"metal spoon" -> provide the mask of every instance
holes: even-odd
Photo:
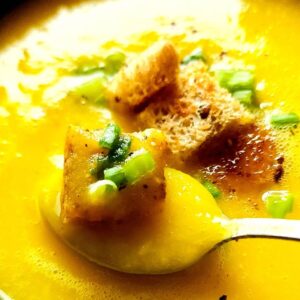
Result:
[[[228,239],[220,243],[243,238],[273,238],[289,240],[300,241],[300,220],[271,219],[255,218],[246,218],[242,219],[234,219],[230,220],[232,228],[232,236]]]

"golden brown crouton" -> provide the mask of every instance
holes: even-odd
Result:
[[[126,67],[122,70],[121,70],[112,83],[111,92],[113,96],[114,102],[128,105],[131,107],[137,106],[143,103],[145,99],[152,95],[163,87],[173,82],[175,82],[179,64],[178,56],[174,47],[170,42],[162,41],[155,44],[139,56]]]
[[[151,152],[156,163],[156,167],[154,171],[144,177],[134,185],[130,185],[117,192],[117,196],[107,203],[95,203],[89,198],[88,187],[98,179],[90,173],[94,167],[98,155],[105,154],[106,150],[100,148],[98,141],[103,131],[87,131],[75,126],[71,126],[68,131],[66,140],[64,169],[63,186],[63,191],[61,197],[62,216],[65,223],[76,220],[95,221],[119,221],[130,216],[134,218],[138,215],[151,214],[159,208],[164,198],[164,188],[163,169],[168,152],[167,144],[163,134],[157,130],[147,130],[143,132],[130,134],[132,142],[131,151],[134,151],[143,148]]]
[[[198,158],[202,169],[202,173],[206,174],[225,189],[230,190],[234,189],[236,191],[256,188],[265,188],[267,184],[272,184],[275,182],[279,182],[284,172],[283,167],[284,157],[280,155],[275,143],[274,138],[267,129],[255,124],[252,124],[245,127],[233,136],[220,142],[213,151],[202,152]]]
[[[179,154],[185,157],[190,155],[204,145],[208,141],[224,132],[233,131],[239,126],[251,122],[251,117],[239,103],[224,89],[219,87],[214,78],[212,78],[208,72],[207,67],[201,62],[194,62],[183,67],[180,73],[177,86],[170,86],[153,96],[149,101],[149,105],[138,116],[141,128],[153,127],[162,130],[165,134],[170,147],[173,153]]]
[[[100,137],[101,132],[90,132],[74,126],[70,126],[67,134],[65,146],[64,174],[63,181],[63,190],[61,198],[62,215],[64,220],[83,218],[94,218],[94,213],[96,216],[99,212],[94,212],[87,209],[85,203],[88,203],[88,196],[86,192],[86,189],[88,185],[94,182],[94,180],[90,173],[91,163],[91,157],[99,152],[99,145],[97,141]]]

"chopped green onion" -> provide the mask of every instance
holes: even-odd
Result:
[[[77,75],[88,75],[96,73],[101,73],[104,75],[113,75],[117,73],[125,63],[126,59],[126,55],[120,52],[116,52],[107,56],[104,60],[104,66],[99,66],[99,63],[98,63],[94,61],[83,64],[77,68],[74,72]]]
[[[101,138],[100,139],[99,143],[101,147],[108,149],[112,149],[115,146],[119,139],[121,129],[115,124],[109,124],[105,129]]]
[[[104,169],[106,169],[109,165],[109,160],[108,156],[100,155],[98,155],[95,161],[95,167],[91,169],[90,173],[94,176],[99,179],[103,178],[103,173]]]
[[[111,199],[115,194],[115,193],[118,189],[117,185],[112,181],[110,180],[101,180],[89,185],[88,190],[89,200],[90,200],[92,204],[108,204]]]
[[[105,72],[110,75],[113,75],[117,73],[125,63],[126,57],[123,53],[119,52],[114,53],[106,57],[105,62]]]
[[[124,170],[122,166],[117,166],[104,170],[104,179],[110,180],[112,181],[119,187],[123,186],[126,182],[126,179]]]
[[[146,174],[152,171],[155,167],[155,162],[150,152],[146,151],[144,148],[133,153],[125,162],[123,167],[125,172],[126,179],[129,184],[135,183],[137,181]]]
[[[116,144],[109,154],[109,158],[110,162],[114,163],[115,162],[124,162],[127,157],[130,149],[131,143],[131,138],[128,136],[121,136]]]
[[[83,65],[79,67],[74,71],[75,75],[89,75],[97,73],[100,73],[104,75],[104,68],[99,66],[95,64],[91,65]]]
[[[271,191],[264,193],[262,198],[265,203],[267,211],[272,217],[277,218],[284,218],[286,214],[292,211],[293,206],[294,198],[290,192],[282,190],[280,191]]]
[[[252,90],[254,87],[254,77],[252,72],[248,71],[245,70],[245,71],[240,70],[233,73],[232,77],[230,79],[227,83],[228,89],[233,92],[239,90]]]
[[[76,97],[85,99],[92,102],[97,103],[103,102],[106,98],[107,89],[106,86],[106,79],[102,76],[98,76],[76,87],[71,91],[71,95],[73,95]]]
[[[204,56],[203,53],[202,49],[198,48],[194,50],[191,54],[187,56],[182,60],[182,64],[185,65],[189,64],[192,61],[198,60],[202,60],[204,62],[206,61]]]
[[[300,119],[298,115],[294,113],[285,113],[287,114],[282,114],[272,115],[270,121],[273,126],[276,127],[294,126],[298,124],[300,121]]]
[[[213,70],[221,87],[227,88],[227,84],[230,79],[233,75],[235,71],[236,70],[230,69],[215,69],[217,70]]]
[[[237,91],[232,93],[234,94],[232,94],[234,98],[240,101],[240,103],[245,104],[243,105],[250,106],[252,103],[253,95],[253,91],[251,90],[241,90]]]
[[[243,90],[253,90],[254,88],[254,76],[252,72],[247,70],[233,70],[227,69],[223,70],[221,69],[215,71],[218,80],[220,85],[225,88],[232,92]]]
[[[220,197],[221,196],[221,192],[217,186],[210,181],[208,180],[204,180],[203,182],[202,180],[202,185],[208,190],[215,199]]]

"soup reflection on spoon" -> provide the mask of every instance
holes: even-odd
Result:
[[[165,168],[166,198],[163,211],[154,219],[148,222],[136,221],[112,225],[104,224],[62,223],[60,215],[60,198],[57,190],[53,189],[42,196],[41,203],[42,214],[55,232],[64,242],[77,252],[96,264],[122,272],[138,274],[163,274],[172,273],[186,268],[195,263],[208,252],[226,241],[247,237],[269,237],[300,240],[300,221],[271,219],[228,219],[222,212],[209,192],[196,180],[190,176],[174,169]]]

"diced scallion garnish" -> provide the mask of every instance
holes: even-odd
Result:
[[[108,156],[100,155],[99,154],[95,160],[95,167],[92,168],[90,172],[92,176],[93,175],[97,177],[97,178],[101,178],[103,176],[103,172],[109,165],[109,161]]]
[[[215,71],[218,80],[220,85],[225,88],[232,92],[243,90],[254,90],[254,76],[252,72],[248,70],[244,70],[224,69],[225,70],[220,69]]]
[[[118,72],[123,65],[124,65],[126,58],[125,54],[124,54],[120,52],[116,52],[106,57],[105,62],[105,72],[110,75],[113,75]]]
[[[124,161],[127,157],[130,149],[131,143],[131,138],[128,136],[121,136],[116,144],[109,154],[109,159],[111,163]]]
[[[273,125],[275,127],[280,127],[293,126],[297,125],[300,121],[300,120],[299,116],[295,113],[287,113],[283,114],[280,114],[272,115],[270,121],[272,126]]]
[[[228,86],[228,82],[233,75],[235,71],[231,69],[215,69],[214,72],[221,87],[227,88]]]
[[[72,90],[71,94],[76,97],[85,99],[92,102],[97,103],[103,102],[106,98],[106,91],[107,93],[106,84],[106,79],[102,76],[98,76],[76,87]]]
[[[117,185],[112,181],[110,180],[101,180],[89,185],[88,190],[89,199],[92,201],[90,202],[96,205],[99,204],[107,204],[115,194],[115,193],[118,189]]]
[[[194,50],[191,54],[186,56],[182,61],[182,64],[186,65],[187,64],[191,62],[191,61],[200,60],[204,61],[205,63],[205,58],[203,54],[203,52],[201,48],[198,48]]]
[[[208,180],[204,180],[203,182],[202,180],[202,185],[208,190],[215,199],[219,198],[221,196],[221,192],[220,190],[215,184]]]
[[[109,168],[105,170],[104,171],[104,179],[110,180],[112,181],[119,187],[123,186],[126,182],[126,179],[124,169],[122,166],[114,166],[116,167]]]
[[[155,167],[155,162],[150,152],[149,152],[144,149],[140,149],[132,154],[125,162],[123,166],[127,182],[130,184],[134,183],[140,179],[142,177],[153,170]]]
[[[88,61],[84,63],[82,63],[75,69],[74,74],[79,75],[88,75],[96,73],[101,73],[105,76],[106,75],[112,75],[116,74],[125,63],[126,59],[126,57],[124,53],[120,52],[116,52],[107,56],[102,62],[93,60],[94,61]]]
[[[234,72],[229,80],[228,79],[227,85],[229,90],[233,92],[235,91],[244,90],[249,90],[253,89],[254,85],[254,77],[251,71],[237,71],[235,72]]]
[[[265,203],[267,211],[272,217],[277,218],[283,218],[287,215],[286,214],[292,211],[294,199],[293,195],[287,191],[283,190],[279,191],[271,191],[264,193],[262,198]]]
[[[89,75],[93,74],[93,78],[88,81],[83,83],[72,90],[70,94],[76,97],[85,99],[90,102],[94,102],[96,104],[101,104],[106,103],[107,99],[107,81],[109,77],[117,73],[124,64],[127,56],[120,52],[116,52],[112,54],[107,56],[102,63],[93,61],[85,64],[80,65],[74,72],[74,74],[79,75]]]
[[[247,106],[250,106],[252,103],[253,95],[253,91],[251,90],[241,90],[239,91],[233,92],[233,94],[232,94],[235,99],[239,100],[239,102]]]
[[[117,142],[118,142],[120,134],[120,127],[115,124],[109,124],[105,129],[101,138],[100,139],[99,143],[101,147],[108,149],[112,149]]]
[[[149,172],[153,170],[155,166],[155,162],[150,152],[142,148],[134,152],[129,157],[129,153],[131,145],[131,137],[128,135],[121,135],[121,129],[115,124],[109,124],[105,129],[99,141],[100,146],[108,150],[107,155],[99,154],[92,158],[92,162],[97,165],[89,172],[99,180],[105,180],[112,181],[119,188],[124,187],[128,184],[133,184]]]
[[[99,66],[95,64],[85,64],[87,65],[83,65],[77,68],[74,72],[77,75],[90,75],[95,73],[99,73],[104,74],[104,68]]]

